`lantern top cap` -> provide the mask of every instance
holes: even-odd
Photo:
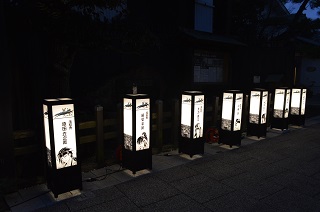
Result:
[[[253,91],[258,91],[256,90],[261,91],[266,91],[266,89],[262,88],[254,88],[250,90]]]
[[[226,93],[231,92],[236,93],[242,93],[242,91],[240,90],[233,89],[231,90],[227,90],[223,92]]]
[[[228,93],[228,91],[235,92],[240,92],[240,90],[227,90]]]
[[[129,96],[147,96],[147,94],[126,94]]]
[[[294,87],[291,89],[295,89],[306,90],[308,88],[302,87]]]
[[[70,98],[58,98],[58,100],[63,100],[61,101],[66,100],[73,100]]]
[[[51,102],[56,101],[60,101],[57,99],[43,99],[46,101]]]
[[[195,94],[193,93],[198,94],[202,94],[202,92],[200,91],[185,91],[184,92],[188,93],[192,93]]]

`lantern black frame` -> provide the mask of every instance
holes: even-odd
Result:
[[[241,146],[242,134],[242,124],[243,120],[242,119],[243,113],[244,93],[240,90],[227,90],[223,92],[222,101],[222,109],[223,111],[224,103],[223,97],[225,93],[230,93],[232,96],[232,109],[231,114],[232,112],[231,119],[231,128],[232,129],[228,130],[223,127],[223,120],[221,116],[220,134],[219,141],[218,143],[221,144],[222,143],[230,146],[231,147],[234,145]],[[233,124],[235,120],[234,121],[235,108],[236,98],[236,94],[242,94],[241,111],[240,130],[234,130],[234,126]]]
[[[271,115],[270,113],[270,118],[271,122],[270,126],[271,130],[273,128],[284,130],[286,130],[288,129],[289,121],[290,100],[291,94],[291,89],[287,87],[280,87],[275,89],[273,97],[273,107]],[[284,90],[283,102],[282,109],[281,117],[275,117],[274,115],[275,111],[274,107],[276,102],[275,103],[277,93],[277,89],[280,90]],[[286,107],[286,103],[288,96],[289,94],[289,105],[287,109]],[[285,117],[285,113],[287,112],[288,113],[287,117]]]
[[[50,146],[51,150],[50,153],[44,153],[46,154],[45,158],[47,159],[46,164],[46,171],[47,187],[53,192],[55,199],[60,194],[77,189],[82,190],[81,159],[79,155],[79,151],[78,144],[79,144],[77,122],[75,114],[74,115],[75,127],[75,131],[77,158],[77,164],[72,166],[59,169],[56,168],[56,160],[55,143],[53,122],[52,107],[56,105],[61,105],[72,104],[74,108],[74,112],[76,110],[72,99],[66,98],[68,99],[44,99],[42,104],[47,106],[47,111],[43,111],[44,116],[47,115],[49,124],[48,125],[49,129],[48,130],[50,141]],[[49,164],[47,154],[50,154],[51,158],[51,167]],[[45,133],[44,131],[44,140],[46,140]]]
[[[255,88],[250,91],[249,100],[249,108],[247,126],[247,135],[250,136],[257,136],[258,138],[262,137],[266,137],[267,129],[268,108],[268,106],[269,94],[267,90],[260,88]],[[252,105],[252,101],[251,103],[252,97],[252,92],[260,93],[259,94],[259,103],[260,101],[259,107],[258,119],[257,123],[250,122],[250,111],[251,107],[255,107],[255,105]],[[265,121],[263,122],[265,123],[261,123],[262,115],[263,115],[262,112],[263,107],[262,106],[263,102],[263,98],[267,98],[267,102],[265,104],[266,110],[266,114],[264,114]]]
[[[178,152],[187,154],[191,157],[192,157],[197,154],[204,154],[204,149],[205,137],[203,136],[203,132],[202,137],[194,138],[194,133],[193,129],[191,129],[194,125],[194,116],[195,96],[203,95],[204,97],[203,101],[205,101],[205,95],[200,91],[185,91],[181,93],[183,95],[187,95],[191,96],[191,100],[190,98],[191,104],[191,117],[190,134],[190,138],[186,137],[183,137],[181,133],[181,123],[180,126],[180,137],[178,145]],[[204,127],[205,118],[204,113],[205,115],[205,105],[204,103],[203,112],[203,121],[202,126]],[[180,106],[182,109],[182,96],[181,97],[181,106]],[[180,120],[181,122],[181,118],[180,116]]]
[[[305,88],[292,88],[291,90],[290,105],[289,120],[289,124],[295,125],[298,126],[304,126],[305,124],[305,111],[304,114],[300,114],[302,113],[303,95],[303,92],[304,94],[306,99],[304,101],[304,108],[306,107],[307,95],[307,89]],[[292,102],[293,98],[292,99],[293,93],[293,89],[301,90],[300,91],[300,103],[299,107],[298,114],[292,114],[293,108],[290,106],[292,106]]]
[[[137,105],[136,101],[139,99],[149,99],[150,102],[150,97],[146,94],[126,94],[124,98],[122,99],[131,99],[132,101],[132,108],[131,112],[132,120],[132,150],[126,149],[125,146],[125,136],[123,132],[122,154],[122,167],[126,168],[132,171],[133,174],[136,174],[136,172],[144,169],[148,169],[152,170],[152,163],[151,132],[151,121],[152,115],[150,109],[149,120],[149,131],[150,129],[148,141],[149,139],[149,147],[150,148],[137,151],[136,150],[136,141],[133,141],[133,138],[136,138],[136,109]],[[125,122],[126,121],[123,116],[123,127]],[[151,110],[151,106],[149,105],[149,106]],[[125,105],[123,105],[124,109]]]

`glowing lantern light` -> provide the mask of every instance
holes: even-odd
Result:
[[[290,124],[301,126],[305,124],[305,113],[306,103],[307,89],[303,88],[292,88],[291,91],[291,102],[290,106],[289,123]]]
[[[203,135],[204,119],[204,103],[205,97],[203,93],[199,91],[184,91],[182,95],[181,104],[181,137],[179,141],[179,151],[190,155],[190,157],[196,154],[204,154],[204,139]]]
[[[221,127],[220,138],[219,143],[229,144],[231,148],[232,146],[233,145],[241,145],[241,140],[242,134],[241,130],[242,121],[243,99],[243,93],[239,90],[228,90],[224,92],[223,91],[222,110],[221,123]]]
[[[275,89],[273,107],[273,115],[271,121],[271,128],[275,128],[283,130],[288,128],[289,106],[290,108],[290,95],[291,91],[290,89],[286,87],[281,87],[283,88],[279,88]]]
[[[250,135],[260,137],[264,137],[266,136],[267,126],[267,121],[268,113],[267,115],[268,109],[268,91],[267,91],[263,89],[257,88],[250,91],[249,112],[249,117],[247,129],[247,135]]]
[[[150,110],[150,98],[145,94],[127,94],[123,99],[123,137],[122,160],[122,165],[130,170],[135,174],[135,172],[144,169],[152,169],[152,151],[150,147],[151,142],[150,135],[150,121],[151,117]]]
[[[44,130],[47,161],[47,186],[53,193],[55,197],[62,193],[77,189],[82,189],[82,180],[81,169],[77,146],[78,144],[74,105],[72,99],[68,98],[62,98],[58,99],[45,99],[43,103]]]

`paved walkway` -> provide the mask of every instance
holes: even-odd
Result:
[[[134,176],[130,170],[122,169],[119,165],[115,165],[101,169],[83,173],[83,191],[76,190],[62,194],[55,198],[44,184],[21,190],[15,193],[7,195],[5,199],[12,212],[24,211],[135,211],[276,211],[320,211],[320,115],[306,120],[305,128],[290,126],[289,130],[283,131],[269,129],[266,138],[244,137],[241,147],[218,144],[205,144],[205,155],[196,155],[191,158],[187,155],[173,151],[152,156],[153,170],[140,170]],[[95,179],[95,181],[87,182],[88,178]]]

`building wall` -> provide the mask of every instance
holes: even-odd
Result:
[[[239,50],[234,57],[233,66],[233,84],[238,86],[245,90],[248,90],[254,87],[260,87],[265,88],[271,91],[276,87],[283,86],[290,86],[293,84],[294,62],[294,52],[292,48],[276,47],[272,48],[254,47],[247,47]],[[254,76],[260,76],[260,83],[254,83],[253,80]],[[272,76],[279,76],[278,78],[270,77]]]
[[[320,95],[320,59],[303,58],[301,59],[300,76],[299,81],[301,85],[306,86],[308,89],[308,93],[311,94],[316,95]]]
[[[2,0],[0,3],[0,67],[1,73],[0,82],[1,100],[0,109],[2,112],[0,120],[0,146],[1,144],[0,153],[0,189],[0,193],[9,191],[2,191],[2,189],[15,189],[10,187],[12,182],[13,182],[15,173],[14,168],[13,145],[13,141],[12,136],[13,132],[12,125],[12,94],[11,90],[12,84],[12,79],[10,69],[9,56],[9,50],[7,40],[5,20],[4,11],[4,7]]]

